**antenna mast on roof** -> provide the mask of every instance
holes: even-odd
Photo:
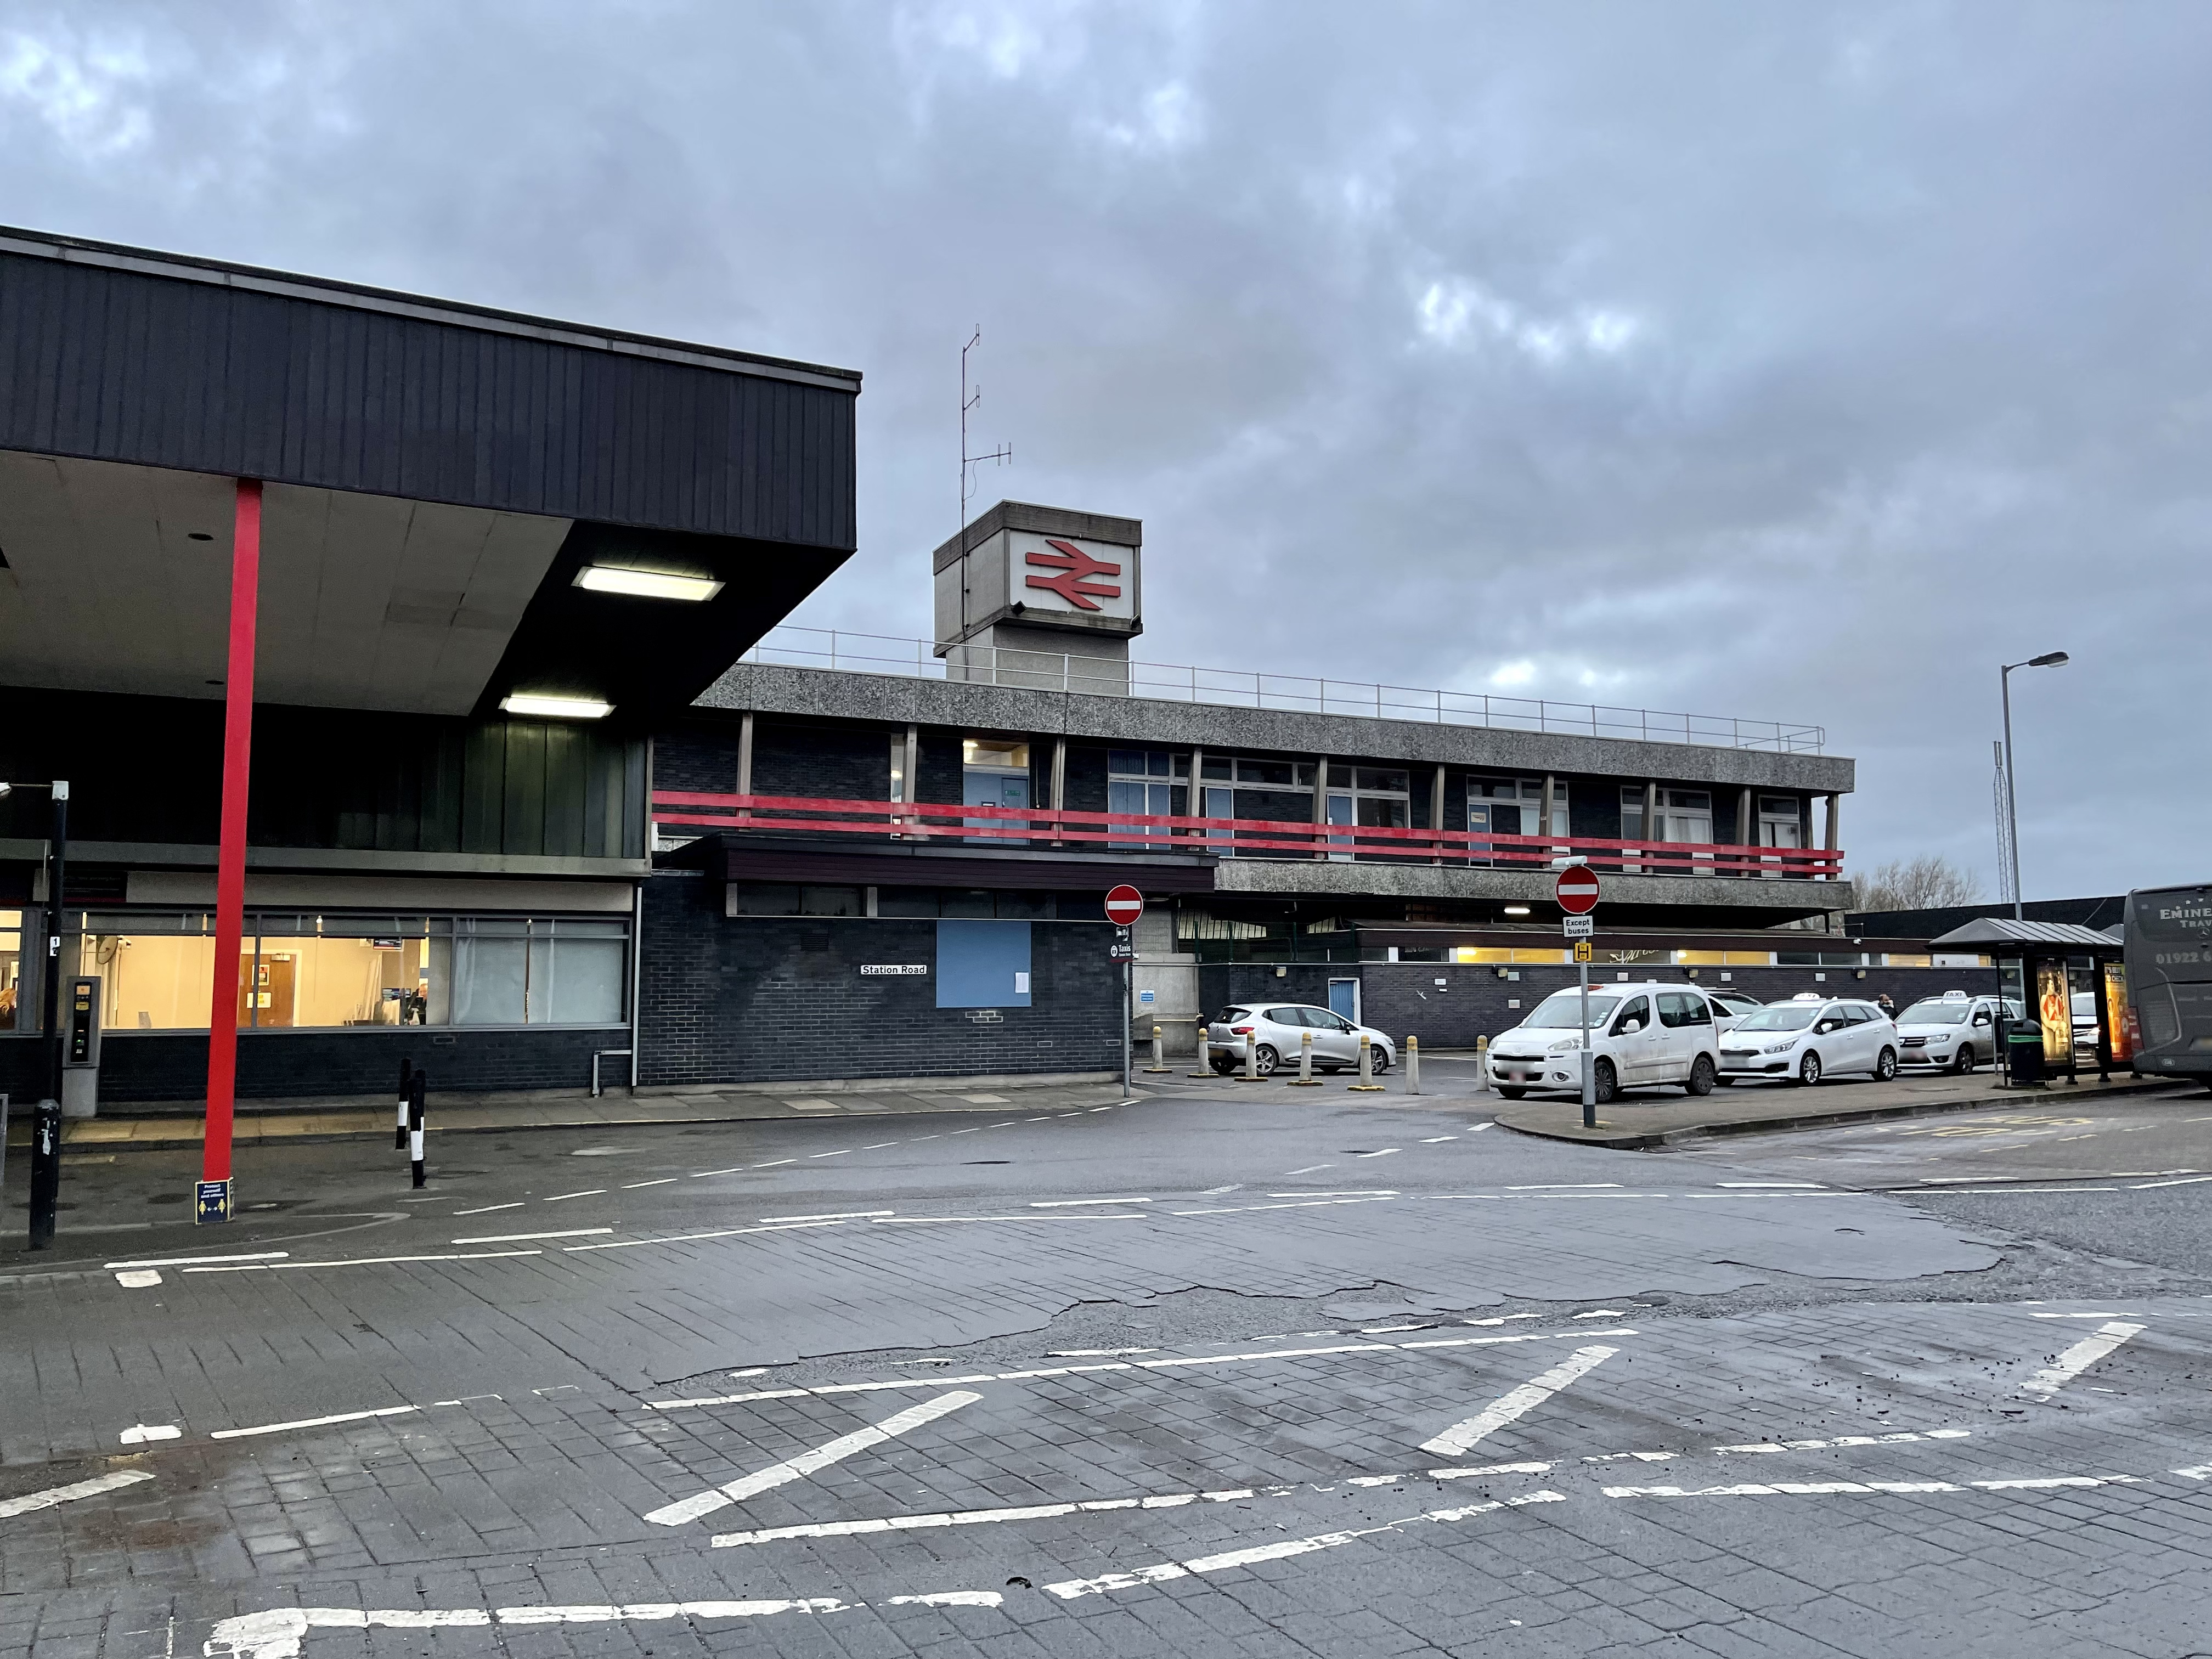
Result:
[[[981,404],[981,390],[979,384],[970,394],[968,375],[968,353],[980,342],[981,330],[978,325],[969,342],[961,350],[960,428],[960,498],[956,534],[964,530],[968,519],[967,507],[972,494],[971,479],[973,468],[981,462],[1010,463],[1012,453],[1010,443],[982,454],[970,454],[968,450],[968,416],[970,410]]]

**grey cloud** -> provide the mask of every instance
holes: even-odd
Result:
[[[981,322],[980,436],[1018,451],[985,490],[1144,515],[1151,544],[1147,657],[1514,690],[1820,723],[1863,765],[1846,838],[1862,860],[1936,850],[1988,867],[1994,663],[2063,646],[2075,665],[2020,684],[2025,866],[2036,893],[2203,876],[2209,448],[2212,14],[2191,4],[1582,7],[905,3],[900,6],[115,4],[0,10],[0,217],[854,364],[863,368],[863,554],[799,620],[908,635],[927,627],[926,551],[951,529],[956,352]]]

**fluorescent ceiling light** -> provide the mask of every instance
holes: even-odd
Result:
[[[1506,905],[1503,913],[1508,915],[1527,915],[1530,914],[1530,907],[1524,905]]]
[[[598,699],[515,692],[502,699],[500,707],[506,712],[519,714],[566,718],[599,719],[611,712],[611,705]]]
[[[719,580],[693,575],[592,564],[578,571],[574,584],[592,591],[700,603],[713,599],[725,585]]]

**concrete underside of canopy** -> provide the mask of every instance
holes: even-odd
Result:
[[[256,694],[264,702],[422,714],[467,714],[476,707],[570,530],[571,520],[286,484],[264,486]],[[232,478],[138,465],[0,451],[0,677],[16,685],[202,698],[223,695],[235,486]]]

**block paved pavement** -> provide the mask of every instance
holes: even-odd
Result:
[[[1360,1106],[1179,1098],[1079,1113],[911,1121],[891,1146],[829,1121],[532,1138],[416,1197],[343,1145],[264,1152],[246,1179],[284,1209],[222,1232],[137,1223],[163,1152],[73,1175],[65,1249],[0,1261],[0,1655],[949,1654],[2186,1654],[2212,1599],[2212,1408],[2204,1402],[2212,1285],[2185,1267],[2079,1250],[2009,1222],[1990,1193],[1859,1191],[1712,1158],[1610,1152],[1510,1138],[1464,1104]],[[2113,1181],[2037,1200],[2123,1232],[2132,1212],[2166,1232],[2196,1224],[2212,1188]],[[651,1516],[728,1485],[740,1495],[674,1521]]]

